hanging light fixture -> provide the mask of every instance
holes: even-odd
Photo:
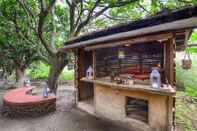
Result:
[[[131,44],[126,44],[123,46],[127,47],[131,46]]]
[[[120,59],[124,59],[125,57],[125,53],[123,49],[124,48],[120,48],[118,52],[118,58]]]

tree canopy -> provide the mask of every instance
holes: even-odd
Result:
[[[15,71],[17,76],[16,78],[20,81],[21,77],[24,77],[25,69],[29,67],[29,66],[32,62],[40,59],[40,55],[41,51],[43,51],[44,48],[39,44],[37,44],[38,40],[32,32],[30,28],[29,29],[27,20],[28,21],[27,17],[23,11],[17,4],[16,2],[12,1],[1,1],[0,4],[0,28],[1,26],[0,35],[0,53],[1,51],[0,59],[1,57],[0,66],[4,72],[10,74],[14,71]],[[31,39],[26,39],[29,38]],[[21,83],[22,85],[22,80]]]

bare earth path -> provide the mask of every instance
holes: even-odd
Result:
[[[72,89],[69,88],[69,85],[65,85],[59,88],[61,89],[58,92],[57,111],[53,113],[47,115],[34,118],[22,118],[12,119],[1,116],[0,117],[0,131],[125,131],[127,130],[116,126],[109,122],[103,121],[97,118],[79,110],[73,107],[74,100],[74,96],[75,94]],[[1,100],[0,106],[0,110],[2,107],[2,97],[5,91],[0,91],[0,102]]]

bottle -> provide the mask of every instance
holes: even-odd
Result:
[[[159,72],[158,69],[153,69],[150,75],[150,79],[151,85],[153,88],[161,88],[161,77]]]

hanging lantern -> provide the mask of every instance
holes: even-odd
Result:
[[[150,79],[151,85],[153,88],[161,88],[161,77],[159,72],[157,68],[154,68],[151,73],[150,75]]]
[[[93,77],[93,68],[90,66],[89,66],[86,72],[86,78],[88,79],[92,79]]]
[[[119,49],[118,54],[118,58],[120,59],[124,59],[125,57],[125,53],[123,49]]]
[[[190,55],[188,51],[185,51],[185,54],[183,59],[182,60],[182,69],[187,70],[191,69],[192,63],[192,59],[191,61]]]

